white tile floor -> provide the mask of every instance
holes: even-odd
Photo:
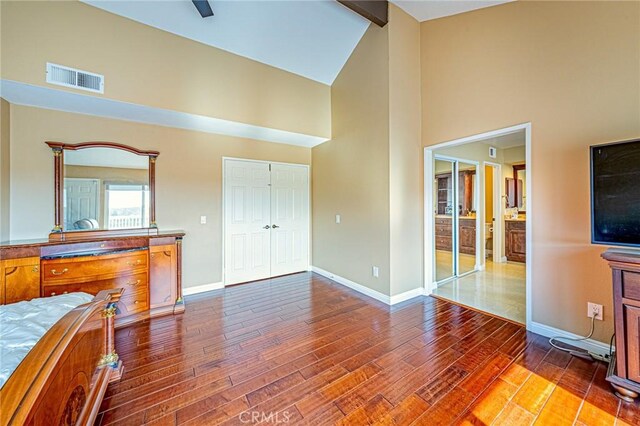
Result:
[[[525,264],[508,262],[496,264],[487,259],[486,269],[448,282],[438,287],[433,293],[438,296],[524,324],[526,319]],[[440,258],[446,257],[441,254]]]

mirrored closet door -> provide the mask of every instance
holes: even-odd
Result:
[[[473,272],[477,267],[477,240],[478,236],[477,227],[477,164],[450,158],[436,156],[434,160],[434,184],[433,188],[434,210],[435,280],[439,283]]]

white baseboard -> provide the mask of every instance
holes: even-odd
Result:
[[[547,337],[581,338],[582,337],[570,332],[535,322],[532,321],[529,325],[528,330],[537,334]],[[561,342],[595,353],[602,355],[609,355],[609,344],[597,341],[593,339],[586,339],[588,340],[574,341],[558,340]]]
[[[216,290],[224,288],[224,284],[221,282],[216,282],[218,283],[213,283],[195,286],[183,288],[183,295],[188,296],[186,295],[191,295],[209,291]]]
[[[424,294],[424,289],[420,287],[412,290],[395,295],[390,297],[390,305],[397,304],[416,297],[420,296]]]
[[[393,305],[405,301],[423,294],[423,288],[417,288],[391,297],[345,278],[330,272],[314,266],[312,266],[312,271],[319,274],[349,288],[379,301],[388,305]]]

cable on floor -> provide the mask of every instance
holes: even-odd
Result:
[[[557,345],[553,340],[566,340],[574,342],[578,342],[590,339],[593,335],[595,327],[595,320],[596,315],[593,315],[592,318],[590,331],[587,336],[578,338],[573,338],[561,336],[554,336],[549,339],[549,342],[551,346],[561,351],[566,352],[574,356],[589,360],[593,359],[605,362],[610,362],[611,354],[611,350],[612,346],[610,344],[610,352],[609,356],[605,356],[595,353],[588,351],[579,351],[566,348]]]

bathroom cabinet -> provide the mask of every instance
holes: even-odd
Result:
[[[522,220],[505,220],[505,254],[508,261],[519,262],[526,263],[526,221]]]

